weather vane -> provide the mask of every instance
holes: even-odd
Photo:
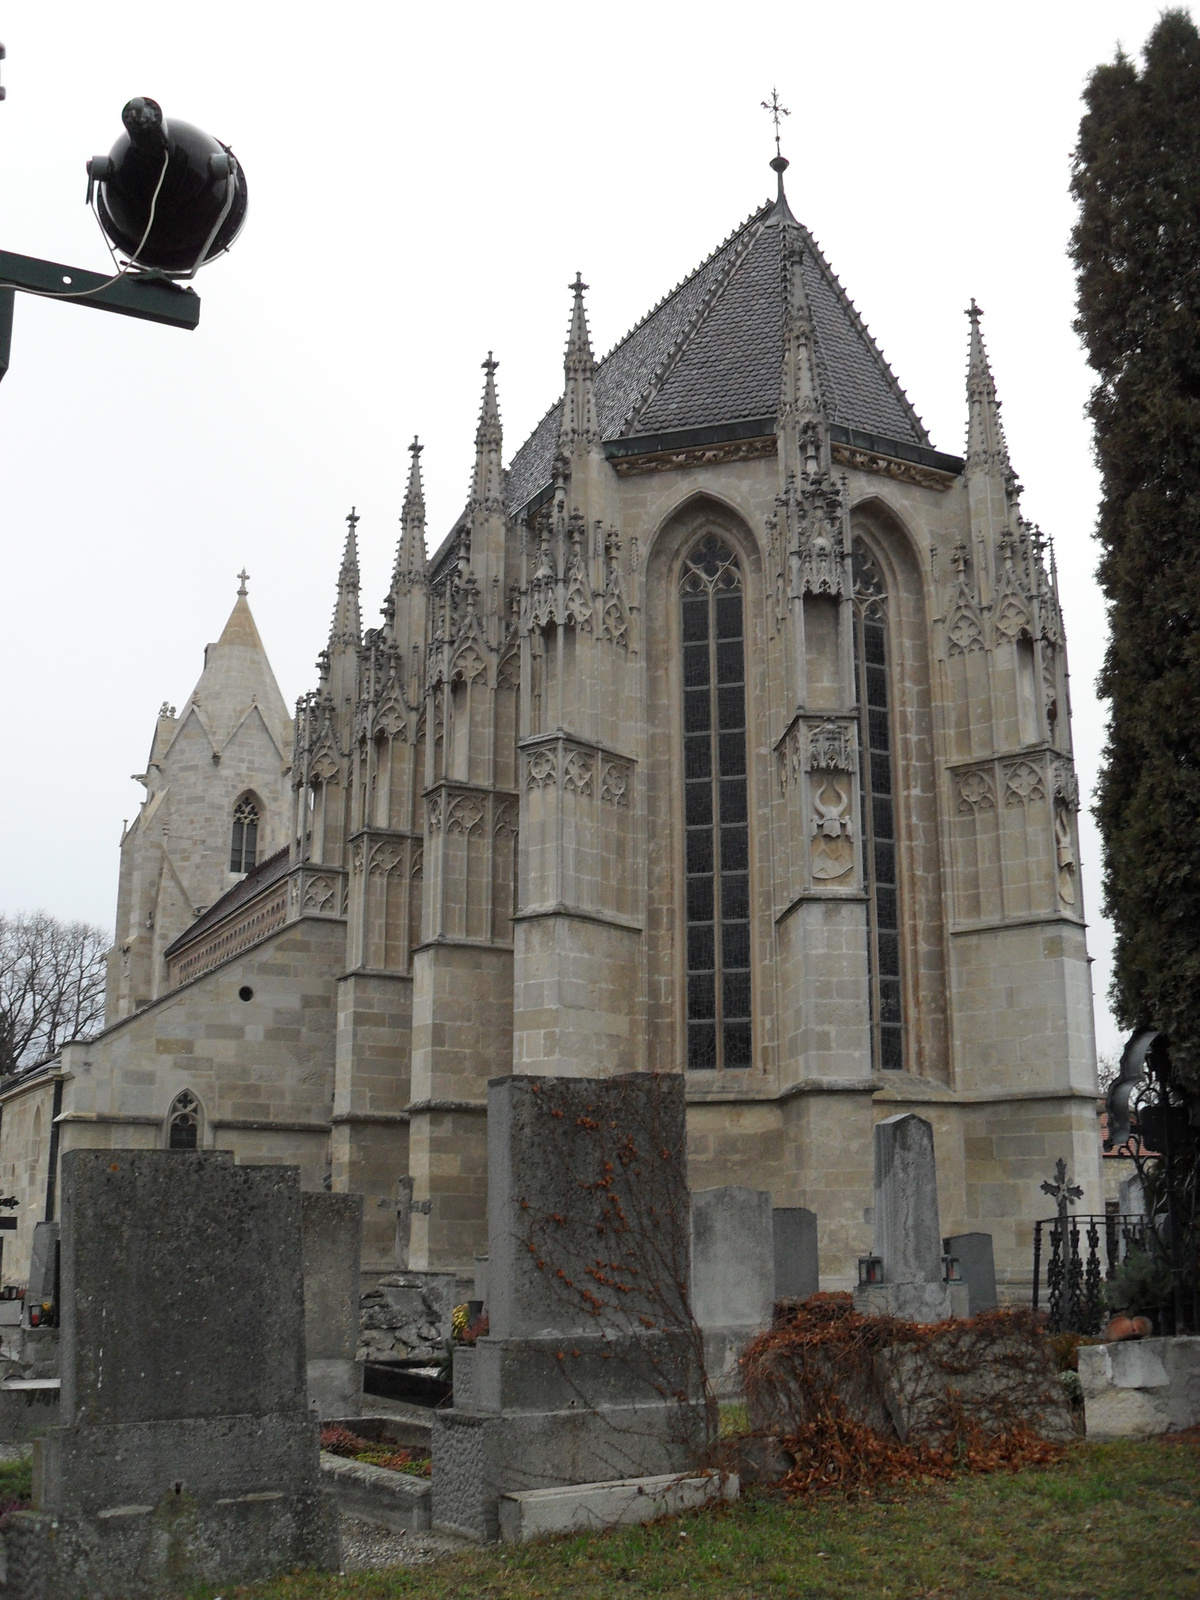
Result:
[[[773,87],[770,101],[764,100],[761,104],[762,108],[768,111],[772,118],[774,125],[777,156],[781,155],[780,146],[780,118],[790,115],[789,109],[783,106],[779,99],[777,89]]]

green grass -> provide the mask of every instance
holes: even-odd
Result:
[[[32,1488],[32,1459],[27,1456],[18,1460],[0,1462],[0,1507],[9,1506],[15,1499],[26,1503],[30,1500]]]
[[[931,1487],[889,1492],[859,1502],[825,1499],[789,1505],[755,1494],[732,1506],[646,1527],[514,1547],[496,1547],[447,1558],[431,1568],[335,1576],[300,1573],[255,1586],[196,1591],[196,1600],[221,1594],[225,1600],[387,1600],[634,1600],[638,1597],[718,1597],[722,1600],[1164,1600],[1188,1600],[1200,1594],[1200,1435],[1184,1439],[1075,1446],[1061,1465],[1013,1474],[967,1477]]]

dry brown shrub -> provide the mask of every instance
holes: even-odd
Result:
[[[850,1295],[822,1294],[801,1303],[780,1303],[773,1326],[752,1342],[741,1359],[750,1425],[758,1438],[772,1437],[790,1463],[778,1485],[792,1495],[824,1490],[863,1491],[906,1480],[944,1478],[959,1470],[986,1472],[1052,1463],[1060,1458],[1071,1427],[1052,1349],[1031,1313],[1022,1310],[990,1312],[970,1320],[924,1325],[856,1312]]]

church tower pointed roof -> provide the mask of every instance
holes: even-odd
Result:
[[[502,431],[495,377],[499,365],[490,350],[482,367],[485,379],[475,442],[476,456],[469,510],[503,511]]]
[[[291,749],[292,724],[246,597],[248,575],[243,569],[235,603],[218,640],[205,648],[204,667],[186,705],[195,708],[217,753],[256,705],[285,760]],[[180,728],[187,717],[187,710],[181,707]]]
[[[931,448],[925,428],[810,232],[794,217],[784,194],[780,156],[776,199],[762,206],[687,278],[666,296],[593,370],[590,381],[599,438],[607,442],[753,424],[773,432],[777,412],[788,309],[785,255],[800,246],[802,286],[813,324],[813,357],[829,425],[870,434],[910,450]],[[569,423],[564,399],[554,405],[515,456],[509,470],[508,505],[516,516],[550,484],[561,438]]]

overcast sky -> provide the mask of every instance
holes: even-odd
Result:
[[[85,202],[85,160],[114,143],[123,102],[142,93],[231,144],[249,174],[250,221],[231,255],[201,275],[202,319],[195,334],[18,296],[11,371],[0,386],[0,666],[6,691],[7,779],[0,788],[0,909],[42,908],[112,926],[122,819],[134,816],[155,713],[163,698],[182,705],[232,604],[241,565],[251,572],[250,599],[286,700],[309,688],[328,625],[346,511],[358,504],[368,625],[385,593],[413,432],[423,438],[431,543],[439,542],[467,493],[484,355],[495,350],[508,458],[560,390],[570,276],[582,270],[599,355],[772,192],[770,123],[759,105],[774,84],[792,113],[783,131],[791,206],[814,232],[941,449],[963,450],[968,299],[979,299],[1026,514],[1055,537],[1069,642],[1077,761],[1085,794],[1093,786],[1104,726],[1093,688],[1105,637],[1092,534],[1097,488],[1084,409],[1090,378],[1072,327],[1069,167],[1086,73],[1121,44],[1136,52],[1161,10],[1156,3],[780,4],[426,5],[348,0],[337,6],[243,0],[235,7],[60,4],[0,6],[8,98],[0,108],[0,247],[103,271],[109,258]],[[1080,825],[1101,1050],[1119,1042],[1104,1005],[1110,936],[1099,915],[1098,841],[1086,812]]]

